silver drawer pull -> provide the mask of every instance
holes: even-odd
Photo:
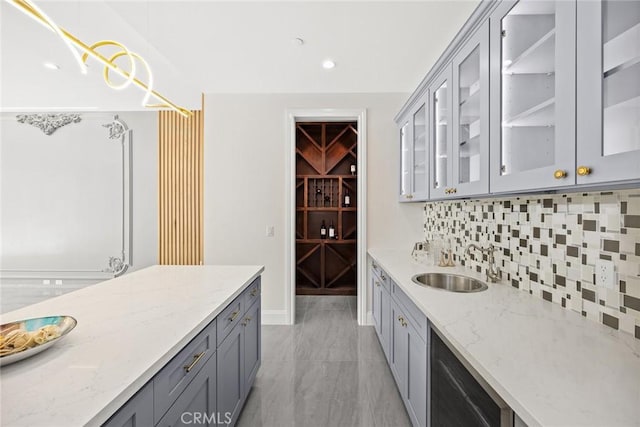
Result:
[[[258,288],[254,288],[250,293],[251,296],[254,297],[256,296],[258,292]]]
[[[247,326],[251,320],[252,318],[250,316],[246,316],[248,317],[245,317],[243,324],[242,322],[243,326]]]
[[[380,287],[380,282],[376,281],[375,282],[376,286],[379,287]]]
[[[191,364],[184,366],[186,373],[189,373],[204,355],[207,352],[205,351],[202,352],[194,355],[194,359],[191,363]]]
[[[236,319],[239,314],[239,310],[235,310],[228,319],[231,323],[232,322]]]

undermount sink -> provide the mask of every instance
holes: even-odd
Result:
[[[458,292],[467,293],[484,291],[488,288],[486,284],[478,280],[468,277],[459,275],[442,273],[426,273],[413,276],[412,281],[418,285],[431,287],[436,289],[440,289],[452,292]]]

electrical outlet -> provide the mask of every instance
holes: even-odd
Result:
[[[64,282],[60,279],[56,279],[55,282],[56,285],[62,285],[63,283]]]
[[[269,237],[273,237],[274,235],[274,226],[270,225],[272,226],[267,226],[266,231],[266,236]]]
[[[44,284],[42,285],[50,285],[51,281],[48,279],[43,279],[42,283]]]
[[[599,259],[596,262],[595,275],[596,273],[596,285],[601,286],[608,289],[615,289],[615,280],[616,282],[614,267],[614,263],[611,261]]]

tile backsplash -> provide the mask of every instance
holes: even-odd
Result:
[[[496,247],[496,261],[503,273],[503,277],[513,286],[535,296],[575,311],[592,320],[634,335],[640,340],[640,189],[618,191],[525,196],[489,199],[428,202],[424,209],[424,228],[426,241],[450,237],[456,263],[479,272],[486,271],[487,263],[477,251],[466,258],[464,252],[467,245],[472,242],[484,245],[491,243]],[[614,262],[615,282],[612,289],[596,283],[596,266],[601,260]]]

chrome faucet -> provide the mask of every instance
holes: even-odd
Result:
[[[484,248],[473,243],[472,243],[467,246],[465,251],[465,255],[468,256],[470,255],[472,249],[477,250],[484,254],[485,252],[488,257],[489,268],[487,270],[486,274],[487,280],[494,283],[501,279],[502,275],[500,269],[496,266],[495,261],[494,253],[496,249],[493,244],[489,244],[488,247]]]

